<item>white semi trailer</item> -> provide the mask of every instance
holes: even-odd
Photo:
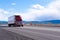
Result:
[[[23,27],[22,19],[20,15],[14,15],[8,18],[8,26],[11,27],[11,26],[18,27],[22,26]]]

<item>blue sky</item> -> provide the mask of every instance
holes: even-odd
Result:
[[[60,15],[59,17],[60,11],[59,13],[60,9],[59,10],[60,6],[60,0],[0,0],[0,16],[1,14],[0,20],[4,20],[7,21],[9,16],[16,15],[21,15],[23,20],[28,21],[35,21],[46,20],[59,19],[60,19]],[[54,16],[55,13],[56,16]],[[54,11],[53,12],[53,10],[54,10]],[[47,17],[47,15],[48,15],[48,16]],[[4,19],[4,17],[5,17],[5,18]]]
[[[53,0],[0,0],[0,8],[7,10],[9,10],[11,8],[16,9],[16,11],[22,11],[20,12],[24,11],[23,12],[27,9],[32,5],[37,4],[42,4],[40,5],[45,6]],[[15,5],[12,4],[15,3]]]

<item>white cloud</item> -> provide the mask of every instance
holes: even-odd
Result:
[[[7,14],[9,14],[9,12],[3,9],[0,9],[0,13]]]
[[[13,13],[17,15],[21,15],[23,19],[23,20],[26,20],[26,21],[34,21],[34,20],[51,20],[51,19],[60,19],[60,0],[56,0],[48,4],[47,6],[43,6],[39,4],[32,5],[32,7],[31,8],[27,9],[27,11],[24,13],[23,12],[15,12],[15,13],[14,12],[8,12],[9,11],[3,10],[3,9],[0,9],[0,12],[1,14],[0,15],[1,17],[0,17],[0,20],[7,20],[7,16],[6,15],[10,13]],[[12,5],[16,5],[16,3],[14,3]],[[12,14],[11,14],[12,15]],[[5,17],[5,18],[4,17]],[[4,19],[3,18],[4,18]]]
[[[16,3],[11,3],[11,5],[16,5]]]
[[[9,12],[3,9],[0,9],[0,20],[2,21],[3,20],[7,21],[8,19],[7,14],[8,16]]]
[[[5,14],[6,14],[10,13],[7,11],[2,12]]]
[[[38,4],[34,5],[33,4],[32,8],[39,9],[44,9],[44,7]]]
[[[33,20],[31,21],[38,20],[49,20],[56,19],[60,19],[60,0],[56,0],[52,2],[45,7],[40,5],[41,4],[38,4],[32,5],[32,8],[29,8],[27,12],[22,14],[20,14],[23,18],[23,19],[28,21]]]

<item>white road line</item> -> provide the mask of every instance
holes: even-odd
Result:
[[[33,29],[40,30],[44,30],[55,31],[60,32],[60,29],[56,28],[52,29],[54,28],[49,28],[37,27],[20,27],[22,28]]]
[[[5,27],[6,30],[14,32],[13,31],[17,31],[21,32],[19,31],[23,32],[30,33],[34,35],[34,34],[38,35],[42,35],[49,36],[56,37],[60,38],[60,36],[49,34],[37,32],[29,31],[27,30],[15,29],[14,28],[10,29],[8,28],[7,30]],[[17,32],[15,32],[15,33],[16,33]]]
[[[44,35],[49,36],[56,37],[60,38],[60,36],[49,34],[44,33],[36,32],[25,30],[23,31],[26,32],[38,35]],[[22,31],[21,29],[20,31]]]

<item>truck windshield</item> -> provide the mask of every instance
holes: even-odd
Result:
[[[21,17],[20,16],[16,16],[16,20],[18,21],[22,21]]]

